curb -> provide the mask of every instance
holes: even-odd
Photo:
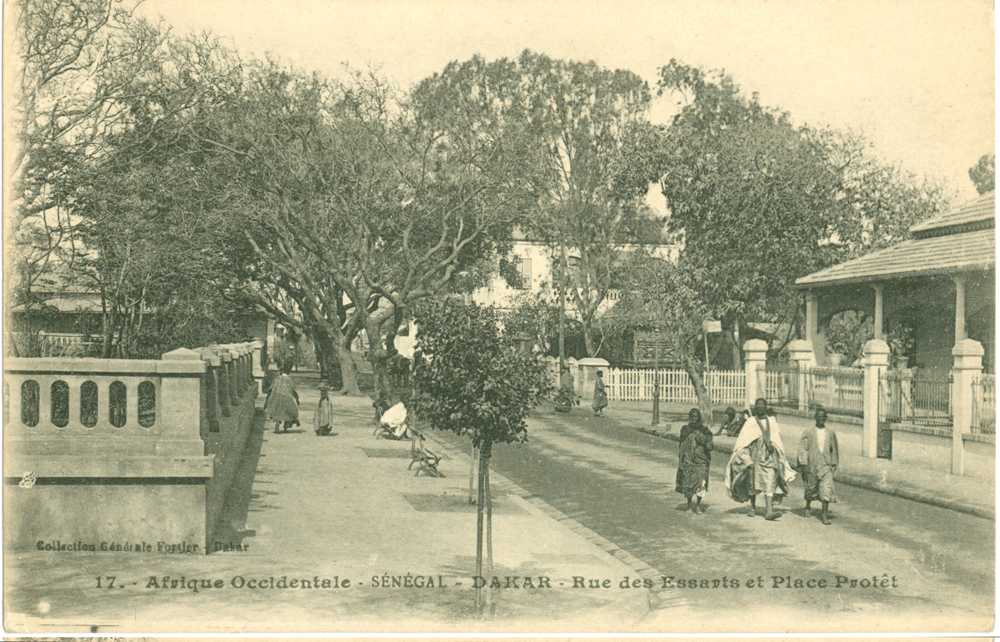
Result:
[[[663,573],[624,550],[592,530],[565,514],[496,471],[490,470],[491,483],[519,498],[589,542],[628,567],[643,579],[657,580]],[[686,606],[686,600],[665,590],[654,589],[647,590],[646,611],[643,616],[654,610],[653,597],[656,602],[655,609]],[[436,439],[432,432],[428,431],[423,434],[434,442],[439,449],[454,459],[461,459],[466,453],[460,452],[449,444]]]
[[[913,490],[872,480],[864,476],[846,472],[837,472],[836,481],[848,485],[862,488],[962,513],[971,515],[996,522],[995,510],[938,497],[923,491]],[[679,436],[669,432],[638,426],[637,431],[647,434],[672,441],[679,442]],[[732,447],[727,444],[719,444],[715,447],[715,451],[732,454]]]

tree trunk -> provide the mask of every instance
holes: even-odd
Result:
[[[582,323],[586,353],[588,357],[596,357],[596,350],[594,346],[592,324],[588,321],[584,320]]]
[[[349,346],[343,343],[337,342],[336,347],[340,370],[340,374],[343,386],[342,390],[343,394],[357,396],[361,394],[359,386],[357,365],[354,359],[354,355]],[[344,342],[349,342],[346,338]]]
[[[691,380],[698,402],[698,407],[702,414],[703,420],[706,425],[710,425],[713,420],[712,417],[713,407],[711,398],[705,384],[700,363],[693,359],[688,358],[684,360],[685,369]]]
[[[483,575],[483,540],[484,518],[483,508],[484,504],[485,482],[485,475],[484,458],[481,457],[479,463],[478,501],[477,516],[477,541],[476,564],[476,576],[481,580],[476,585],[476,591],[475,595],[476,605],[476,612],[482,617],[483,611],[482,585],[486,579]]]
[[[486,513],[486,537],[487,559],[487,576],[492,578],[494,573],[493,568],[492,535],[492,499],[490,483],[489,455],[487,455],[483,466],[484,470]],[[493,591],[491,585],[487,592],[486,601],[486,616],[492,619],[493,611]]]
[[[479,459],[479,451],[471,441],[472,447],[470,467],[469,490],[469,504],[472,505],[476,504],[476,499],[475,495],[476,489],[476,481],[475,476]]]
[[[320,331],[312,334],[317,358],[320,368],[320,377],[330,385],[331,389],[338,390],[342,387],[342,370],[335,339],[325,332]]]

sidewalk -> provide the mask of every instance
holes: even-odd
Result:
[[[882,459],[861,457],[861,437],[860,426],[829,421],[828,425],[837,432],[840,449],[840,466],[837,476],[839,482],[981,517],[995,521],[995,487],[988,481],[966,476],[957,476],[925,468]],[[676,441],[690,405],[674,404],[661,404],[661,424],[655,428],[651,426],[651,402],[616,402],[605,410],[606,414],[635,425],[639,431]],[[788,450],[796,449],[803,430],[813,424],[811,419],[781,414],[779,410],[778,418],[783,442]],[[736,439],[724,435],[714,437],[715,450],[730,454]],[[714,433],[718,428],[716,421],[711,426]]]
[[[241,632],[404,631],[630,630],[649,611],[650,592],[645,589],[617,590],[619,581],[652,570],[536,499],[523,499],[524,491],[492,472],[494,574],[506,585],[505,576],[518,576],[514,587],[494,591],[494,618],[480,622],[474,613],[476,507],[468,503],[469,456],[428,440],[428,447],[444,457],[439,467],[445,478],[417,477],[410,470],[410,441],[385,441],[372,435],[372,411],[369,399],[332,396],[335,420],[332,437],[315,437],[311,423],[319,392],[300,381],[301,426],[284,435],[258,429],[254,446],[244,455],[242,488],[229,496],[220,552],[205,556],[95,552],[57,553],[33,551],[8,556],[6,626],[16,631]],[[192,590],[150,587],[152,577],[169,580],[222,579],[221,587]],[[269,588],[284,577],[289,585],[293,579],[327,579],[343,588]],[[616,590],[573,589],[574,577],[609,579]],[[116,592],[94,585],[97,576],[116,576]],[[263,590],[237,585],[253,579],[265,582]],[[525,576],[537,587],[547,581],[552,588],[525,588]]]

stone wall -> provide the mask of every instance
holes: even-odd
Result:
[[[261,342],[189,350],[179,349],[156,360],[63,359],[59,358],[7,359],[4,364],[4,540],[11,549],[83,548],[113,545],[148,546],[147,552],[205,553],[255,419],[254,401],[259,391],[253,373]]]

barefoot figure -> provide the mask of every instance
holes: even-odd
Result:
[[[678,452],[679,462],[676,478],[676,491],[687,498],[687,509],[696,514],[704,514],[701,503],[708,487],[708,478],[713,446],[713,437],[710,429],[703,424],[701,412],[697,409],[691,409],[689,413],[689,422],[681,428]],[[696,503],[691,503],[694,498]]]

